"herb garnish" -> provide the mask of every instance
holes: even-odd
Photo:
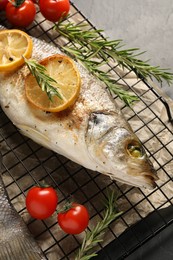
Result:
[[[122,212],[118,212],[117,209],[116,204],[117,196],[116,196],[114,191],[110,191],[108,194],[105,204],[105,206],[106,208],[101,221],[97,223],[97,224],[93,229],[89,230],[86,231],[85,236],[83,240],[82,244],[75,258],[75,260],[88,260],[95,256],[97,256],[97,253],[92,253],[91,250],[99,243],[103,241],[103,237],[106,231],[106,230],[112,221],[113,221],[119,216],[123,213]]]
[[[31,73],[35,78],[39,86],[41,87],[42,91],[45,91],[50,101],[52,101],[52,97],[54,96],[58,96],[61,100],[62,98],[62,97],[56,88],[52,86],[52,83],[57,83],[56,80],[49,76],[46,72],[46,68],[42,65],[38,63],[34,60],[29,60],[25,58],[24,57],[25,62]]]
[[[147,61],[143,61],[138,58],[144,52],[139,52],[139,48],[123,49],[122,48],[123,45],[122,40],[110,40],[101,36],[103,31],[104,30],[88,29],[88,24],[84,23],[77,25],[71,22],[62,20],[57,24],[55,25],[55,29],[63,36],[71,41],[70,47],[63,47],[67,52],[75,57],[82,62],[85,67],[91,72],[105,82],[105,83],[112,92],[116,94],[122,99],[124,100],[127,105],[129,105],[139,98],[135,97],[137,96],[131,95],[121,88],[119,84],[113,79],[109,73],[105,73],[100,67],[105,62],[108,63],[111,59],[117,64],[122,66],[122,68],[126,68],[135,72],[137,76],[143,79],[150,78],[154,78],[160,83],[164,80],[170,85],[173,80],[173,73],[169,72],[168,69],[163,69],[158,66],[151,66]],[[99,62],[95,61],[95,59],[99,59]],[[100,62],[101,58],[104,62]]]

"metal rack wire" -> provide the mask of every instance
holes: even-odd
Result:
[[[82,240],[82,236],[70,236],[63,233],[58,227],[56,216],[44,221],[32,220],[27,213],[25,205],[25,196],[29,188],[41,181],[44,180],[49,184],[58,189],[59,199],[59,203],[62,204],[69,194],[73,195],[76,200],[88,207],[90,214],[91,224],[100,219],[103,208],[101,201],[105,194],[106,187],[110,187],[119,191],[119,205],[124,211],[119,220],[111,224],[103,243],[98,246],[98,250],[104,251],[107,245],[115,241],[121,249],[117,259],[124,259],[124,258],[173,222],[173,217],[164,217],[160,209],[164,207],[172,207],[173,196],[168,195],[166,191],[167,185],[171,185],[172,180],[171,171],[173,160],[173,153],[171,146],[173,143],[173,130],[171,124],[167,123],[172,121],[171,110],[166,100],[151,86],[146,82],[139,79],[132,85],[128,84],[127,75],[122,75],[116,72],[115,67],[110,66],[109,70],[116,74],[117,82],[122,82],[125,87],[135,93],[139,97],[141,105],[136,107],[129,112],[129,109],[120,102],[121,107],[124,114],[129,113],[128,120],[133,126],[135,131],[138,136],[142,137],[142,141],[151,159],[154,163],[158,171],[162,173],[165,177],[165,182],[157,186],[155,190],[149,192],[129,186],[125,186],[111,180],[107,177],[101,175],[97,172],[93,172],[71,162],[67,159],[48,150],[40,146],[29,139],[21,135],[17,128],[13,125],[2,111],[0,111],[0,142],[3,155],[3,173],[6,178],[6,187],[12,202],[19,213],[27,223],[29,228],[39,242],[45,255],[49,260],[58,259],[74,259],[74,255]],[[38,11],[36,22],[26,30],[30,35],[40,38],[52,43],[57,46],[62,45],[62,38],[57,34],[52,34],[52,24],[47,22]],[[133,232],[134,230],[129,228],[135,223],[132,223],[129,216],[135,217],[135,222],[143,222],[148,232],[142,236]],[[72,3],[71,14],[71,18],[77,22],[86,21],[92,28],[93,26]],[[150,208],[149,212],[155,212],[155,218],[159,220],[159,224],[151,227],[146,218],[143,207]],[[164,107],[168,117],[166,121],[162,119],[155,109],[156,104]],[[134,239],[128,244],[120,236],[126,229]],[[157,192],[163,199],[159,205],[153,203],[152,198]],[[0,16],[1,24],[9,28],[10,26],[4,17]],[[142,83],[146,88],[139,93],[135,86]],[[150,144],[153,139],[157,144],[157,148],[151,152],[151,146]],[[167,159],[164,162],[158,157],[161,152],[166,154]],[[148,102],[146,98],[148,94],[152,96],[152,101]],[[139,195],[138,199],[134,201],[133,198],[134,193]],[[161,139],[164,134],[169,136],[166,140]],[[133,125],[135,119],[138,123]],[[147,137],[142,133],[147,132]],[[154,126],[158,125],[158,129]]]

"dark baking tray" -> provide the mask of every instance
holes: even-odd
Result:
[[[170,207],[151,213],[147,217],[131,227],[121,235],[120,235],[118,239],[113,241],[99,252],[97,257],[94,259],[103,260],[121,260],[119,259],[135,260],[139,259],[140,260],[173,260],[173,249],[172,245],[173,241],[173,206],[168,206]],[[168,224],[165,226],[165,222]]]

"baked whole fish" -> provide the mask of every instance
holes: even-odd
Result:
[[[10,201],[3,182],[2,177],[0,171],[0,236],[1,234],[0,241],[0,260],[37,260],[42,259],[42,260],[46,259],[43,254],[40,248],[28,230],[23,220],[14,208]],[[2,156],[0,153],[0,165],[2,161]]]
[[[115,180],[135,186],[150,188],[154,188],[157,175],[140,142],[123,116],[120,110],[111,95],[107,92],[103,83],[94,77],[84,68],[80,64],[76,63],[80,74],[82,83],[79,97],[72,107],[62,112],[56,113],[47,113],[34,107],[26,99],[24,87],[26,66],[11,75],[5,76],[0,74],[0,102],[3,110],[16,127],[22,131],[22,133],[41,145],[50,149],[89,169],[108,175]],[[54,54],[61,53],[58,48],[33,37],[33,50],[32,59],[39,60]]]

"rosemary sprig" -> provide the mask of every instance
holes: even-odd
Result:
[[[97,224],[93,229],[89,230],[86,231],[85,236],[83,240],[82,244],[75,258],[75,260],[88,260],[97,255],[97,253],[92,253],[91,250],[96,247],[97,244],[103,241],[103,237],[107,229],[111,222],[115,220],[116,218],[122,214],[122,212],[117,212],[116,202],[117,198],[114,191],[111,191],[108,195],[105,205],[106,208],[104,213],[103,215],[103,219],[99,222]]]
[[[24,57],[25,62],[31,73],[35,78],[38,84],[42,90],[43,91],[45,91],[50,101],[52,101],[52,97],[54,96],[58,96],[61,100],[62,98],[62,97],[58,91],[52,84],[53,83],[57,83],[56,80],[49,76],[46,72],[46,68],[42,65],[38,63],[34,60],[29,60],[25,58]]]
[[[100,69],[101,66],[104,65],[104,62],[101,62],[94,60],[89,59],[82,54],[81,51],[82,50],[76,50],[73,48],[67,47],[63,47],[64,50],[75,57],[76,59],[80,60],[87,69],[90,72],[106,84],[106,85],[110,91],[111,92],[119,96],[125,103],[125,104],[129,105],[133,102],[138,100],[138,97],[132,94],[125,90],[119,85],[117,83],[111,76],[109,73],[107,73]]]
[[[139,48],[127,49],[122,49],[123,45],[122,40],[110,40],[107,38],[102,37],[103,30],[89,29],[87,23],[82,23],[76,26],[74,23],[62,20],[57,24],[55,25],[55,29],[63,36],[69,39],[72,43],[69,49],[65,48],[70,54],[72,54],[79,60],[87,67],[91,66],[90,67],[90,71],[95,74],[95,72],[96,64],[94,68],[91,63],[94,58],[102,59],[107,62],[111,59],[123,67],[134,71],[139,78],[146,79],[147,77],[151,78],[155,78],[158,82],[162,82],[164,80],[170,85],[173,80],[173,73],[170,72],[169,69],[163,69],[158,66],[151,66],[147,61],[143,61],[138,57],[144,52],[139,52]],[[133,95],[127,94],[127,91],[122,91],[122,89],[115,81],[113,82],[111,78],[109,82],[110,75],[102,74],[101,70],[97,70],[97,76],[101,74],[101,78],[107,85],[110,90],[115,93],[129,105],[135,101],[137,97]],[[79,56],[78,50],[80,50],[80,54]]]

